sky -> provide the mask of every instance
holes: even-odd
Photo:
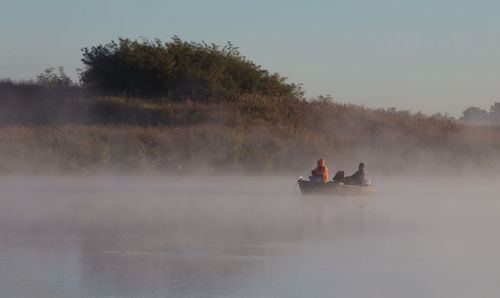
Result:
[[[15,80],[32,79],[49,67],[63,66],[68,74],[77,82],[77,68],[83,68],[81,61],[81,48],[104,44],[121,37],[133,39],[144,38],[168,41],[174,34],[187,41],[203,41],[223,45],[229,41],[239,48],[241,54],[265,69],[287,77],[289,82],[301,83],[308,97],[330,94],[337,102],[358,104],[373,108],[394,108],[429,114],[441,113],[457,117],[469,106],[477,106],[487,110],[494,102],[500,102],[500,1],[421,0],[417,1],[359,0],[321,1],[317,0],[289,1],[256,0],[252,1],[224,0],[199,1],[155,0],[88,0],[84,1],[64,0],[0,0],[0,79],[9,78]]]

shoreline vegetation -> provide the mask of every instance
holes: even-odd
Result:
[[[500,151],[500,127],[489,125],[469,125],[456,122],[452,119],[433,117],[390,109],[370,109],[354,105],[340,104],[327,99],[303,100],[257,96],[247,96],[239,102],[200,103],[191,101],[154,103],[148,100],[113,97],[80,97],[56,102],[49,99],[33,110],[2,106],[0,133],[0,173],[33,172],[88,172],[109,171],[125,173],[139,171],[194,173],[248,172],[253,173],[279,172],[300,173],[309,168],[320,157],[325,158],[332,169],[353,169],[360,160],[370,165],[370,172],[395,173],[409,171],[466,171],[470,169],[497,170]]]
[[[36,81],[14,82],[7,80],[0,82],[0,173],[79,173],[114,172],[126,174],[136,172],[181,173],[283,173],[306,175],[318,158],[324,158],[332,172],[339,169],[354,170],[359,161],[365,161],[370,173],[393,174],[404,172],[462,172],[472,171],[495,172],[499,168],[500,144],[500,126],[492,124],[470,125],[442,115],[429,116],[392,109],[371,109],[360,106],[335,102],[329,96],[306,100],[299,85],[287,83],[286,78],[267,72],[246,59],[230,44],[222,48],[212,44],[183,42],[175,36],[171,42],[163,44],[158,40],[141,42],[122,39],[117,43],[83,49],[85,68],[81,74],[82,85],[73,84],[61,68],[57,75],[52,68],[37,76]]]

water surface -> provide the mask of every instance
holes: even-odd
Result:
[[[432,180],[379,180],[376,197],[351,197],[333,198],[300,196],[293,177],[164,177],[154,176],[132,177],[35,177],[0,177],[0,297],[497,297],[500,292],[500,206],[497,196],[500,187],[492,180],[474,181],[450,178],[437,186]]]

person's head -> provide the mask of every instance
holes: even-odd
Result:
[[[360,163],[358,167],[360,169],[358,170],[363,170],[365,167],[364,163]]]
[[[323,159],[319,159],[317,162],[318,165],[320,166],[324,166],[324,160]]]

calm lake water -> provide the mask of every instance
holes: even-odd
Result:
[[[500,186],[493,180],[475,182],[468,179],[448,179],[438,186],[431,180],[375,180],[378,193],[373,197],[300,197],[294,178],[254,177],[201,177],[197,178],[145,176],[139,177],[5,177],[0,178],[0,297],[385,297],[498,297],[500,293]]]

